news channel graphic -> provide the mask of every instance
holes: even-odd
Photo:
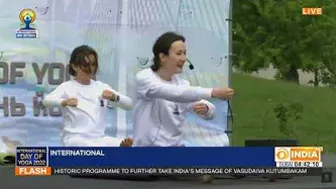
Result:
[[[246,167],[234,168],[230,167],[224,168],[220,167],[216,168],[212,167],[167,167],[162,168],[156,167],[149,167],[145,168],[137,167],[85,167],[67,168],[65,167],[55,168],[53,166],[51,175],[60,175],[83,176],[102,177],[125,176],[187,176],[213,175],[220,176],[258,176],[262,177],[275,175],[278,176],[313,176],[320,175],[320,172],[317,172],[309,168],[258,168]]]
[[[271,175],[302,176],[314,176],[319,173],[314,169],[306,167],[284,167],[280,168],[273,165],[254,167],[249,166],[243,162],[239,163],[243,166],[238,167],[227,163],[221,163],[217,165],[200,165],[182,164],[162,167],[162,164],[167,164],[168,159],[161,158],[155,163],[147,164],[148,160],[143,161],[139,160],[125,161],[128,157],[115,156],[116,150],[121,150],[116,148],[83,148],[79,147],[74,148],[58,147],[17,147],[16,160],[15,176],[41,176],[60,175],[83,176],[131,176],[164,175],[210,175],[243,176],[267,176]],[[127,150],[131,153],[144,153],[138,151],[136,152],[132,148],[123,150]],[[274,147],[270,150],[266,150],[273,156]],[[130,166],[135,164],[136,162],[138,166]],[[119,161],[122,164],[115,164]],[[231,158],[235,158],[234,153]],[[265,156],[260,154],[260,157]],[[273,159],[270,161],[274,163]],[[131,164],[124,164],[128,162]]]
[[[48,148],[46,147],[17,147],[16,152],[15,176],[28,176],[47,175],[51,175],[51,169],[48,165]]]
[[[38,32],[36,28],[35,27],[34,23],[36,20],[36,14],[32,9],[26,8],[27,9],[23,9],[19,14],[19,19],[21,23],[19,28],[16,33],[16,38],[21,39],[26,38],[30,39],[39,37],[38,36]]]
[[[276,167],[287,168],[321,168],[323,167],[323,163],[321,160],[322,155],[323,147],[275,147],[275,151],[274,158],[275,156]]]

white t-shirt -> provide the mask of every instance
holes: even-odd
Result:
[[[134,146],[180,146],[183,133],[180,131],[185,121],[184,112],[192,109],[192,106],[196,103],[202,102],[207,104],[209,108],[207,115],[203,117],[209,120],[214,114],[215,106],[206,100],[201,100],[211,98],[212,89],[190,86],[190,83],[176,75],[169,82],[161,79],[158,75],[149,68],[139,72],[136,76],[136,81],[135,85],[136,89],[136,96],[133,115],[133,134]]]
[[[105,121],[105,116],[107,108],[110,107],[117,106],[127,110],[132,108],[132,100],[128,97],[121,94],[114,90],[108,85],[99,81],[91,80],[90,84],[86,85],[81,84],[75,80],[71,80],[61,84],[53,91],[44,98],[43,103],[45,107],[61,107],[61,102],[66,99],[71,98],[77,98],[78,102],[77,107],[69,107],[71,106],[62,107],[62,113],[64,122],[62,142],[65,146],[69,142],[70,138],[79,138],[96,139],[104,137],[106,128]],[[101,96],[104,90],[109,90],[118,95],[119,95],[119,102],[113,102],[109,100],[102,99]]]

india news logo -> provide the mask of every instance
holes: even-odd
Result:
[[[274,156],[275,158],[275,162],[321,162],[323,147],[275,147],[275,152]]]

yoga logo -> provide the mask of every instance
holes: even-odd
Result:
[[[38,37],[38,33],[33,23],[35,22],[36,18],[36,13],[31,9],[23,9],[19,14],[19,19],[21,23],[20,25],[20,29],[16,32],[16,38],[36,38]]]

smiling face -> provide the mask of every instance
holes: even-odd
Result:
[[[179,40],[172,43],[169,50],[168,55],[161,53],[160,54],[161,65],[164,70],[172,74],[177,74],[182,72],[183,70],[184,65],[186,61],[186,47],[185,43],[181,40]]]

